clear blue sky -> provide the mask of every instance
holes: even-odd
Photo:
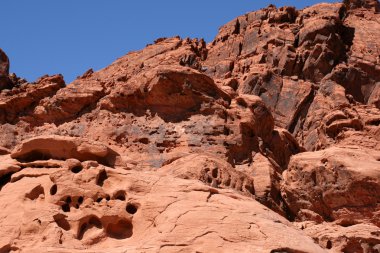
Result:
[[[103,68],[131,50],[139,50],[159,37],[168,37],[173,36],[205,38],[208,42],[214,38],[220,26],[236,17],[245,13],[265,7],[271,3],[275,3],[277,7],[287,5],[295,6],[301,8],[320,2],[316,0],[299,1],[283,0],[278,1],[236,0],[193,0],[189,1],[173,0],[141,0],[137,1],[127,0],[1,0],[0,6],[1,12],[0,46],[8,55],[11,61],[11,71],[31,81],[42,75],[60,73],[64,75],[66,82],[70,82],[89,68],[96,70]]]

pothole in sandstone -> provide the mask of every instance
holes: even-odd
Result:
[[[97,185],[102,187],[104,184],[104,183],[108,178],[107,172],[105,170],[101,170],[98,175],[96,181],[96,183]]]
[[[40,195],[44,195],[45,193],[44,194],[44,189],[41,185],[37,185],[39,186],[34,187],[30,192],[25,195],[25,197],[30,199],[31,200],[36,200]]]
[[[55,184],[51,186],[50,191],[50,195],[54,196],[57,192],[58,190],[58,188],[56,184]]]
[[[85,222],[80,226],[77,238],[79,240],[81,240],[90,236],[97,232],[97,230],[102,230],[103,228],[103,226],[99,218],[95,216],[92,216],[87,219],[89,220]]]
[[[135,214],[138,210],[138,209],[137,205],[132,203],[128,203],[126,207],[126,211],[130,214]]]
[[[79,173],[83,170],[83,166],[81,165],[77,165],[79,166],[73,166],[75,167],[71,168],[71,172],[75,173],[73,174],[78,174]]]
[[[114,194],[113,199],[123,201],[127,200],[126,199],[126,192],[124,190],[120,190],[118,191]]]
[[[130,238],[133,234],[133,227],[132,223],[126,220],[120,220],[116,223],[111,223],[107,226],[106,231],[107,235],[112,238],[117,239],[125,239]]]

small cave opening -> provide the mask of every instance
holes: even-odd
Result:
[[[112,223],[107,226],[106,231],[107,235],[112,238],[121,240],[122,239],[126,239],[132,237],[133,233],[133,226],[131,222],[125,220],[121,220],[114,224]]]
[[[97,217],[93,216],[89,219],[88,225],[89,224],[91,226],[93,226],[100,229],[102,228],[102,226],[101,222]]]
[[[57,225],[61,228],[66,231],[68,231],[72,228],[71,227],[69,223],[66,219],[66,216],[62,214],[56,214],[58,215],[54,215],[53,218]]]
[[[9,172],[11,173],[8,173],[0,177],[0,192],[1,190],[6,184],[10,183],[12,175],[15,173],[13,172]]]
[[[332,249],[332,245],[333,246],[331,241],[329,239],[326,244],[326,248],[328,249]]]
[[[126,207],[126,211],[130,214],[135,214],[137,212],[138,208],[135,204],[129,203],[128,203]]]
[[[83,170],[83,166],[81,165],[77,165],[79,166],[73,166],[75,167],[71,168],[71,172],[75,173],[73,174],[78,174],[79,173]]]
[[[39,186],[34,187],[30,192],[25,195],[25,197],[29,198],[31,200],[36,200],[40,195],[44,195],[45,193],[44,194],[44,189],[41,185],[37,185]]]
[[[113,199],[123,201],[127,200],[126,199],[126,192],[122,190],[118,190],[120,191],[117,191],[114,195]]]
[[[27,162],[39,161],[43,161],[48,160],[52,158],[49,154],[39,150],[35,150],[26,154],[21,157],[20,156],[20,160]]]
[[[96,180],[96,184],[99,186],[103,186],[106,179],[107,181],[108,177],[108,176],[106,171],[104,170],[102,170],[98,175]]]
[[[77,240],[82,240],[84,237],[87,231],[93,228],[102,229],[103,227],[101,222],[99,218],[95,216],[91,216],[88,220],[88,221],[83,223],[80,227],[77,238],[79,239]]]
[[[380,119],[374,119],[369,121],[365,124],[367,125],[376,126],[380,126]]]
[[[214,168],[213,170],[212,168],[212,176],[213,178],[217,178],[218,176],[218,168]]]
[[[70,212],[70,208],[69,204],[66,203],[62,205],[62,210],[65,212]]]
[[[53,184],[50,189],[50,195],[54,196],[57,192],[58,190],[58,188],[56,184]]]

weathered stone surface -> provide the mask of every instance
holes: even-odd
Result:
[[[329,223],[315,224],[311,222],[303,222],[299,224],[299,227],[321,245],[333,252],[375,252],[380,250],[380,242],[378,226],[370,224],[357,224],[349,220],[341,220],[335,224]]]
[[[29,161],[44,160],[48,160],[52,158],[65,160],[70,158],[74,158],[83,161],[94,160],[107,165],[115,165],[117,157],[119,156],[116,152],[103,144],[74,137],[49,135],[45,136],[39,136],[25,141],[15,148],[10,156],[15,159]]]
[[[183,157],[176,160],[171,163],[160,168],[160,172],[163,174],[170,174],[176,177],[186,179],[195,179],[203,182],[206,184],[216,188],[231,188],[241,192],[245,193],[249,196],[255,196],[255,189],[253,177],[252,175],[246,174],[235,169],[228,163],[212,156],[195,154]]]
[[[0,49],[0,90],[10,88],[10,81],[8,76],[9,74],[9,60],[7,56],[4,51]]]
[[[89,70],[67,86],[61,75],[45,76],[32,83],[9,73],[9,59],[0,49],[0,243],[0,252],[286,252],[290,253],[329,252],[371,253],[380,251],[379,226],[380,166],[380,26],[379,2],[374,0],[351,1],[340,3],[322,3],[300,10],[290,7],[272,6],[238,17],[220,28],[218,35],[209,45],[202,39],[160,38],[142,50],[129,53],[102,70]]]
[[[5,91],[3,90],[0,94],[0,122],[4,123],[8,122],[13,123],[23,117],[30,118],[28,114],[32,111],[39,102],[45,98],[48,98],[52,96],[60,89],[66,85],[61,75],[56,75],[54,76],[45,76],[41,78],[34,84],[25,83],[18,87],[13,88],[11,91]]]
[[[113,111],[123,111],[132,112],[137,115],[144,115],[148,109],[152,114],[156,113],[162,118],[167,121],[175,121],[182,120],[190,116],[192,112],[199,112],[207,114],[211,114],[216,111],[206,104],[212,105],[212,101],[222,100],[218,103],[222,105],[228,105],[229,101],[229,96],[225,94],[216,86],[211,78],[207,76],[189,68],[179,66],[175,67],[171,66],[162,66],[145,72],[141,75],[137,75],[128,80],[127,85],[120,86],[113,90],[101,103],[101,108]]]
[[[292,252],[324,252],[321,248],[282,217],[265,208],[251,198],[242,196],[233,191],[212,188],[196,181],[177,179],[167,175],[160,175],[154,172],[143,173],[110,168],[95,164],[81,163],[83,170],[73,171],[63,167],[40,169],[26,167],[21,171],[12,175],[12,183],[7,184],[0,192],[0,197],[4,200],[11,195],[16,197],[19,201],[1,201],[2,214],[1,225],[3,233],[0,248],[10,248],[17,250],[35,252],[47,250],[52,251],[62,251],[81,252],[85,251],[100,252],[104,251],[121,252],[126,250],[134,252],[168,252],[189,251],[228,252],[247,251],[264,252],[285,249]]]
[[[378,226],[380,222],[378,219],[379,205],[378,207],[380,186],[379,182],[380,176],[380,152],[378,151],[361,149],[355,146],[351,147],[335,147],[316,152],[307,152],[296,155],[292,157],[287,170],[283,173],[284,179],[282,185],[282,193],[285,201],[296,218],[304,220],[303,210],[314,211],[316,216],[319,215],[326,221],[332,221],[340,219],[351,220],[356,223],[368,221]]]

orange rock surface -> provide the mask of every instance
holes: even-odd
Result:
[[[232,252],[305,253],[332,252],[365,253],[380,252],[380,3],[376,0],[346,0],[341,3],[323,3],[300,10],[290,7],[277,8],[273,6],[243,15],[221,27],[214,41],[208,44],[201,39],[162,38],[140,51],[129,53],[100,71],[88,71],[67,86],[61,75],[40,77],[34,84],[9,73],[9,58],[0,49],[0,252]]]

